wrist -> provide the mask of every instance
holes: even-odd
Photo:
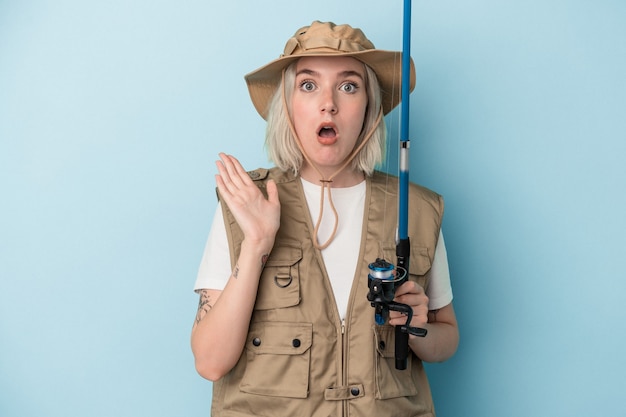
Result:
[[[257,256],[269,255],[273,247],[274,243],[274,238],[252,239],[244,238],[241,245],[241,252],[248,252]]]

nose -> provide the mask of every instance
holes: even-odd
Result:
[[[321,103],[321,107],[320,109],[322,113],[325,113],[336,114],[338,110],[337,107],[334,95],[332,92],[329,92],[323,96]]]

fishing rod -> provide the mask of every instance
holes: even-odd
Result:
[[[426,330],[410,326],[413,314],[412,308],[407,305],[393,301],[396,288],[408,280],[410,259],[410,240],[408,234],[409,155],[409,106],[411,63],[410,51],[411,29],[411,0],[404,0],[403,23],[402,75],[401,92],[401,124],[399,158],[398,225],[396,248],[397,262],[395,266],[383,259],[379,258],[369,265],[368,283],[369,291],[367,298],[375,309],[375,320],[377,324],[382,325],[388,320],[389,310],[398,311],[407,316],[406,324],[395,327],[395,363],[396,369],[403,370],[407,368],[409,347],[408,346],[409,334],[422,337],[426,335]]]

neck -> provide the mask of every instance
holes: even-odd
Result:
[[[353,170],[351,170],[347,167],[345,169],[333,177],[329,187],[334,188],[342,188],[354,186],[362,182],[365,178],[364,172]],[[318,167],[319,172],[307,163],[304,163],[300,171],[300,174],[303,179],[309,182],[317,185],[321,185],[321,181],[320,173],[323,174],[325,179],[336,172],[335,168],[325,170]]]

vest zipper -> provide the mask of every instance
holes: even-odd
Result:
[[[346,319],[342,317],[341,322],[341,374],[341,386],[345,387],[347,384],[347,361],[346,352],[347,348],[346,331]],[[341,401],[342,412],[342,416],[348,416],[348,402],[344,400],[345,401]]]

